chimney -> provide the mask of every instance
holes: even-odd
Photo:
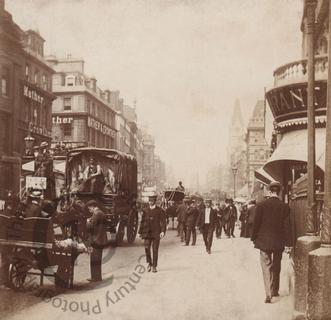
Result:
[[[96,87],[97,81],[95,77],[94,76],[90,78],[91,88],[92,90],[96,92]]]
[[[105,92],[105,98],[108,103],[110,103],[110,90],[106,89],[108,90],[103,91]]]

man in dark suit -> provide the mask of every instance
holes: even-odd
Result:
[[[256,208],[251,239],[255,243],[255,248],[260,249],[260,258],[263,274],[266,296],[265,303],[271,303],[271,298],[279,296],[279,279],[281,267],[282,252],[283,252],[286,245],[286,251],[290,250],[292,243],[290,221],[290,211],[289,206],[283,203],[278,197],[281,190],[281,184],[278,182],[271,182],[269,186],[270,194],[269,198],[259,203]]]
[[[257,200],[253,199],[249,201],[248,210],[248,234],[250,238],[252,236],[253,224],[255,216],[256,206],[256,201]]]
[[[89,281],[93,282],[102,281],[102,274],[101,269],[103,248],[108,244],[107,239],[105,219],[105,214],[99,207],[98,203],[94,200],[90,200],[85,205],[92,216],[87,221],[87,231],[90,233],[92,250],[90,257],[90,265],[91,277]]]
[[[182,243],[183,242],[186,237],[186,234],[185,223],[188,207],[189,201],[190,201],[188,197],[185,197],[181,204],[178,206],[176,211],[178,224],[178,232]]]
[[[211,208],[212,201],[206,198],[205,202],[205,206],[200,212],[197,224],[202,232],[204,241],[206,248],[207,253],[209,254],[211,253],[211,249],[213,237],[213,235],[217,222],[217,212],[215,209]]]
[[[238,218],[237,208],[236,207],[233,202],[233,199],[231,198],[229,199],[228,200],[228,205],[226,209],[228,217],[228,221],[227,228],[228,228],[227,233],[228,237],[235,237],[234,232],[236,222]]]
[[[140,224],[139,233],[141,238],[144,239],[144,244],[145,248],[146,258],[148,264],[147,271],[157,272],[158,252],[160,241],[165,235],[166,229],[166,216],[164,210],[157,206],[156,205],[157,194],[152,194],[149,198],[149,206],[143,212],[142,219]],[[151,246],[153,249],[153,257],[152,259],[151,252]]]
[[[194,200],[193,199],[187,211],[186,219],[185,223],[186,227],[186,241],[185,245],[188,246],[190,242],[191,235],[192,233],[192,245],[196,245],[196,239],[197,235],[196,232],[196,228],[197,220],[199,215],[199,211]]]

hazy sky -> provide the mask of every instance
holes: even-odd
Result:
[[[69,53],[74,57],[84,57],[86,64],[86,72],[96,77],[102,89],[120,90],[126,104],[132,105],[137,98],[138,122],[148,123],[150,132],[155,136],[157,152],[165,162],[174,168],[176,176],[185,180],[190,173],[199,170],[202,176],[210,166],[225,160],[228,140],[228,125],[235,99],[239,97],[245,121],[247,121],[257,99],[263,98],[264,87],[272,85],[274,68],[301,57],[301,38],[300,25],[303,5],[301,0],[145,0],[6,0],[6,9],[11,12],[15,21],[24,29],[37,29],[46,40],[46,54],[51,53],[61,57]]]

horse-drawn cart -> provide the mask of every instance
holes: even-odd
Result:
[[[0,214],[0,244],[2,248],[2,258],[6,260],[2,262],[3,272],[8,273],[7,283],[14,289],[19,289],[24,287],[28,275],[36,275],[40,276],[40,285],[43,285],[44,277],[55,277],[55,284],[62,287],[71,288],[73,285],[74,269],[75,261],[79,254],[86,251],[85,245],[69,239],[63,239],[63,235],[56,236],[52,218],[36,217],[25,218],[21,216],[8,216],[4,214]],[[57,267],[57,270],[50,273],[50,267]]]

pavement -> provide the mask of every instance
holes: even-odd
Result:
[[[89,276],[89,255],[80,255],[75,272],[75,289],[66,291],[56,290],[50,280],[46,282],[44,288],[17,293],[7,289],[0,289],[0,319],[25,319],[44,320],[47,314],[47,320],[94,318],[100,319],[139,320],[159,319],[164,320],[172,319],[262,320],[281,320],[292,319],[293,298],[289,293],[288,281],[289,259],[284,254],[282,262],[280,297],[274,298],[271,304],[264,304],[265,297],[258,250],[254,249],[252,243],[247,239],[237,237],[229,239],[214,239],[211,255],[206,254],[201,234],[195,246],[183,246],[174,230],[168,230],[166,237],[161,242],[158,273],[147,272],[142,242],[139,238],[134,245],[111,249],[108,253],[111,259],[103,265],[103,282],[90,284],[86,280]]]

